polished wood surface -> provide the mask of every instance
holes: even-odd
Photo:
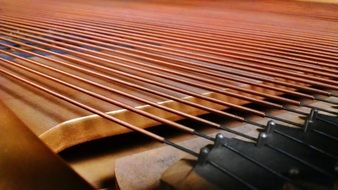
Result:
[[[86,190],[95,189],[90,185],[73,170],[60,158],[56,155],[36,136],[7,108],[0,102],[1,113],[0,111],[0,184],[0,189],[5,190],[47,190],[45,189],[54,190],[66,189],[79,190]]]
[[[0,94],[0,99],[12,110],[17,113],[18,117],[55,152],[59,152],[77,144],[101,138],[130,132],[130,130],[97,116],[91,114],[75,106],[69,104],[47,94],[28,86],[17,83],[5,77],[0,76],[1,85]],[[93,101],[89,96],[80,94],[75,91],[26,72],[20,72],[24,76],[32,77],[31,79],[45,85],[59,90],[71,97],[78,99],[88,104],[104,110],[117,118],[127,121],[139,127],[146,128],[160,124],[155,121],[141,116],[135,113],[125,110],[113,105],[107,104],[101,101]],[[90,79],[110,87],[121,90],[130,94],[145,98],[177,110],[194,115],[199,115],[207,112],[192,107],[186,106],[174,101],[164,99],[146,92],[146,94],[136,90],[126,88],[120,85],[111,83],[91,76]],[[78,85],[113,98],[163,118],[167,118],[174,121],[183,118],[148,105],[145,105],[122,96],[98,89],[88,84],[82,83],[78,83]],[[239,105],[247,102],[236,98],[215,93],[208,92],[202,89],[194,89],[201,94],[221,100]],[[225,108],[225,107],[192,97],[181,95],[183,94],[175,93],[171,95],[203,105],[206,105],[220,110]],[[71,79],[55,74],[50,71],[43,71],[66,81],[72,81]],[[57,65],[34,57],[30,59],[42,61],[45,64],[57,67]],[[65,68],[61,68],[82,77],[84,74]],[[251,86],[228,82],[245,87],[250,90]],[[135,83],[139,83],[144,86],[148,85],[129,79],[125,79]],[[26,61],[17,60],[24,65],[30,65]],[[8,65],[8,70],[13,69],[18,70]],[[158,77],[153,80],[161,80]]]

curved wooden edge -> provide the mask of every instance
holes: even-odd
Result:
[[[89,141],[130,132],[131,130],[103,118],[97,115],[92,115],[84,117],[78,118],[61,123],[40,135],[39,137],[55,152],[59,152],[65,149],[75,145]],[[160,123],[127,110],[118,110],[116,111],[106,113],[129,123],[142,128],[147,128],[161,124]],[[207,113],[196,108],[186,106],[174,101],[164,101],[159,104],[187,113],[194,115],[199,115]],[[147,105],[137,107],[137,108],[156,115],[160,117],[175,121],[182,119],[182,117],[176,115]],[[224,106],[214,105],[211,103],[191,97],[186,97],[185,99],[203,105],[208,105],[213,107],[216,109],[224,109]],[[205,94],[211,97],[220,98],[221,95],[217,95],[212,93]],[[229,96],[226,101],[230,101]],[[236,102],[240,104],[244,102]]]
[[[38,136],[55,152],[59,152],[75,145],[94,140],[130,132],[130,130],[96,115],[92,115],[84,117],[78,118],[64,122],[63,122]],[[150,119],[141,116],[127,110],[116,110],[118,111],[108,112],[108,114],[134,125],[143,128],[147,128],[161,124]],[[158,103],[171,108],[193,115],[201,115],[207,113],[207,112],[193,107],[187,106],[171,100]],[[175,121],[182,119],[182,117],[176,115],[147,105],[136,107],[138,108],[163,118]],[[211,92],[207,92],[202,95],[238,105],[242,105],[250,102],[240,99]],[[223,110],[227,107],[189,96],[182,98],[198,104],[203,105],[219,110]],[[275,95],[280,95],[281,93],[275,91],[263,89],[259,87],[251,86],[247,85],[246,88],[261,92],[264,92]],[[262,97],[246,94],[238,91],[235,93],[241,94],[259,99],[262,99]]]
[[[59,152],[75,145],[90,141],[107,137],[131,132],[131,130],[96,115],[91,115],[84,117],[78,118],[64,122],[43,133],[39,137],[55,152]],[[160,123],[126,110],[116,110],[118,111],[108,112],[108,114],[141,128],[149,128],[160,124]],[[193,107],[187,106],[171,100],[167,101],[161,102],[159,104],[193,115],[201,115],[207,113],[207,112]],[[163,118],[175,121],[182,119],[182,117],[176,115],[147,105],[136,107],[138,108]],[[212,92],[209,92],[202,95],[238,105],[249,103],[250,102]],[[182,99],[184,99],[202,105],[204,105],[219,110],[223,110],[227,107],[189,96]],[[263,92],[267,92],[270,94],[280,95],[277,92],[264,90],[258,87],[247,86],[247,88]],[[250,96],[258,99],[262,99],[262,97],[255,96]],[[237,92],[239,94],[243,94],[245,93]],[[251,95],[246,94],[245,95],[249,96]]]
[[[7,107],[0,102],[0,182],[0,189],[12,189],[41,190],[49,189],[54,190],[65,189],[84,190],[95,189],[83,179],[60,158],[56,155],[26,126]]]

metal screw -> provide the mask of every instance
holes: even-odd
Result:
[[[298,168],[291,168],[289,171],[289,175],[291,176],[295,176],[299,174],[300,172]]]

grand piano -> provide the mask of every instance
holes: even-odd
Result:
[[[0,133],[0,189],[119,189],[123,190],[156,189],[337,189],[338,154],[338,6],[335,2],[247,0],[213,1],[194,0],[190,1],[161,1],[142,0],[138,1],[78,0],[0,0]]]

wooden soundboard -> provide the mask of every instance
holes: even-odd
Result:
[[[31,87],[14,82],[4,77],[0,77],[1,84],[0,95],[0,99],[12,110],[16,113],[19,118],[55,152],[59,152],[67,148],[77,144],[101,138],[130,132],[131,131],[116,124],[82,110],[82,109],[71,105]],[[93,102],[91,98],[85,95],[80,95],[75,91],[25,72],[20,71],[23,76],[27,76],[36,81],[61,91],[69,96],[80,100],[88,104],[104,110],[115,117],[129,122],[142,128],[146,128],[158,125],[159,123],[126,110],[121,109],[113,105],[97,102]],[[71,69],[59,66],[47,61],[32,57],[30,59],[39,61],[45,64],[65,70],[80,76],[86,76],[92,80],[113,88],[118,89],[131,94],[146,98],[177,110],[194,115],[200,115],[207,112],[191,107],[182,105],[174,101],[164,99],[148,93],[146,94],[136,90],[95,78]],[[125,97],[110,93],[99,89],[87,84],[79,83],[78,85],[129,104],[143,110],[161,117],[176,121],[183,118],[176,115],[160,110],[148,105],[143,105],[138,102],[129,99]],[[249,102],[216,93],[211,93],[204,90],[195,88],[194,90],[201,94],[221,100],[239,105],[245,104]],[[173,96],[189,100],[193,102],[220,110],[226,107],[218,105],[196,98],[188,97],[178,93],[174,93]],[[137,81],[124,78],[124,80],[146,86],[156,89],[156,87]],[[230,81],[223,81],[225,82],[251,89],[251,86]],[[50,71],[43,71],[67,81],[71,81],[71,79],[55,74]],[[30,64],[23,61],[17,60],[22,64]],[[162,80],[159,78],[153,78],[157,80]],[[258,83],[263,83],[260,81],[254,81]],[[253,90],[259,91],[257,87]],[[183,89],[188,87],[181,86]],[[17,68],[8,68],[14,70]]]

